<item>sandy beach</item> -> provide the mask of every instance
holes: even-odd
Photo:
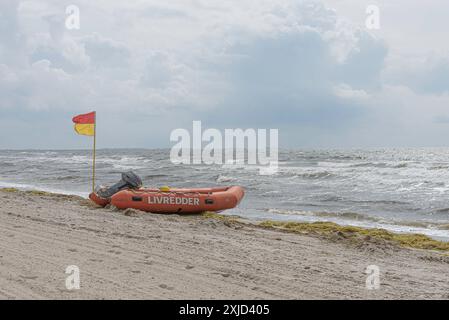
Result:
[[[449,299],[449,285],[447,275],[449,268],[449,257],[446,253],[404,248],[391,244],[367,239],[357,243],[345,241],[344,235],[332,239],[268,229],[252,224],[218,219],[209,216],[193,215],[188,216],[147,214],[132,210],[122,211],[94,207],[86,200],[79,197],[20,191],[2,190],[0,196],[0,298],[5,299],[393,299]],[[65,271],[70,264],[80,268],[80,290],[67,290],[65,284],[67,275]],[[377,265],[380,269],[380,289],[366,290],[366,270],[368,265]]]

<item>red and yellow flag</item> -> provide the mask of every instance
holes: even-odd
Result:
[[[74,128],[77,133],[81,135],[94,136],[95,134],[95,129],[96,111],[85,114],[83,114],[73,117],[72,121],[75,123]]]

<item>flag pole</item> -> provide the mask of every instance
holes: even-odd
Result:
[[[95,192],[95,171],[96,153],[96,111],[94,114],[94,132],[93,149],[93,162],[92,179],[92,192]]]

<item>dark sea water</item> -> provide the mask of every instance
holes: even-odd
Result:
[[[299,221],[332,221],[342,224],[372,227],[380,227],[399,232],[417,232],[440,238],[449,238],[449,149],[390,149],[368,150],[283,150],[279,156],[279,170],[277,174],[260,175],[258,166],[244,165],[173,165],[169,159],[169,150],[113,150],[97,150],[97,183],[105,185],[118,181],[122,171],[133,170],[141,176],[146,186],[201,187],[231,185],[242,185],[246,190],[246,196],[238,208],[224,212],[254,219],[269,219]],[[35,189],[87,196],[91,188],[91,151],[82,150],[72,151],[0,151],[0,187],[15,187],[23,189]]]

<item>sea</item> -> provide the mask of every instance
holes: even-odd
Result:
[[[96,184],[109,185],[119,180],[122,172],[131,170],[140,176],[147,187],[204,187],[238,185],[245,187],[246,195],[238,207],[222,213],[254,220],[271,220],[304,222],[329,221],[340,224],[374,228],[382,228],[396,232],[419,233],[440,239],[449,239],[449,148],[422,148],[402,149],[295,150],[281,150],[279,154],[278,171],[272,174],[262,174],[259,166],[242,163],[237,165],[175,164],[170,162],[170,149],[107,149],[97,150],[96,170]],[[92,167],[92,150],[0,150],[0,187],[12,187],[26,190],[35,189],[58,193],[71,194],[87,197],[91,189]]]

